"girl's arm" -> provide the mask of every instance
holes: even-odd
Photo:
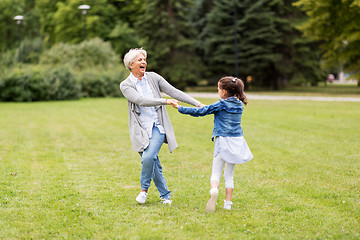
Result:
[[[194,107],[190,107],[178,106],[178,111],[183,114],[187,114],[196,117],[203,116],[207,115],[212,114],[220,110],[221,110],[221,105],[220,101],[219,101],[210,105],[198,108]]]

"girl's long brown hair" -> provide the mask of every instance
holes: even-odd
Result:
[[[248,101],[244,92],[244,84],[242,80],[241,79],[230,76],[224,76],[226,77],[222,77],[219,81],[219,87],[224,90],[226,90],[228,95],[227,97],[231,97],[234,96],[238,98],[240,100],[246,105],[247,105]]]

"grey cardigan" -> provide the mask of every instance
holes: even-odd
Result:
[[[147,98],[142,96],[136,89],[135,84],[131,81],[129,77],[120,83],[120,89],[125,98],[128,100],[129,118],[129,129],[130,137],[134,151],[143,152],[147,147],[149,143],[149,138],[145,129],[141,126],[141,122],[139,117],[140,113],[138,105],[143,106],[155,106],[158,116],[160,124],[164,127],[166,136],[165,141],[168,145],[171,153],[178,146],[175,137],[174,132],[165,106],[166,102],[166,98],[161,98],[160,90],[171,97],[178,100],[195,106],[199,106],[200,102],[179,90],[168,83],[165,79],[155,72],[145,72],[145,76],[153,92],[154,98]]]

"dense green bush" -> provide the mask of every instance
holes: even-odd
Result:
[[[59,44],[41,54],[39,65],[20,64],[11,69],[11,65],[15,64],[15,57],[8,54],[3,54],[1,58],[5,60],[7,67],[0,68],[0,101],[38,101],[55,100],[76,99],[82,97],[118,97],[122,96],[119,88],[119,83],[128,76],[128,70],[122,65],[120,65],[116,55],[109,44],[97,38],[78,44]],[[41,50],[42,44],[41,39],[26,43],[32,46],[28,53],[23,55],[29,62],[36,61]]]
[[[16,64],[18,60],[17,57],[17,49],[11,49],[0,53],[0,68],[2,69],[6,69]]]
[[[62,100],[75,99],[82,97],[123,97],[119,88],[120,82],[126,78],[129,74],[127,69],[120,64],[115,68],[107,69],[99,68],[87,69],[80,71],[71,71],[69,67],[62,66],[53,68],[45,65],[19,65],[10,71],[7,71],[4,75],[0,77],[0,101],[16,101],[14,102],[31,101]]]
[[[81,95],[84,97],[108,97],[106,96],[114,97],[118,97],[122,96],[119,87],[120,82],[126,78],[129,73],[124,67],[118,66],[117,68],[107,69],[87,69],[78,73],[77,74],[77,78],[81,86]]]
[[[43,39],[39,37],[37,37],[33,39],[27,38],[23,40],[20,47],[21,53],[21,62],[26,63],[30,63],[35,64],[39,62],[39,59],[41,54],[43,50]],[[19,52],[17,49],[16,58],[17,59],[19,59]]]
[[[20,65],[0,78],[0,101],[14,101],[18,102],[23,101],[33,101],[54,100],[77,99],[80,97],[80,84],[76,81],[75,76],[68,68],[64,67],[54,68],[50,68],[43,66],[28,65],[29,66]]]
[[[79,44],[66,44],[62,43],[55,45],[50,49],[46,51],[44,51],[40,58],[40,63],[50,65],[62,65],[60,66],[66,65],[70,67],[75,70],[78,70],[95,67],[112,67],[118,64],[118,59],[115,52],[113,50],[110,43],[106,42],[99,38],[95,38],[83,42]]]

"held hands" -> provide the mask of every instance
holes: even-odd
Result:
[[[178,109],[179,105],[179,104],[178,100],[174,99],[166,99],[166,103],[167,105],[171,105],[175,108]],[[202,107],[207,106],[201,103],[200,104],[198,107]]]
[[[166,102],[166,104],[171,105],[175,108],[178,109],[179,105],[178,100],[174,99],[167,99]]]

